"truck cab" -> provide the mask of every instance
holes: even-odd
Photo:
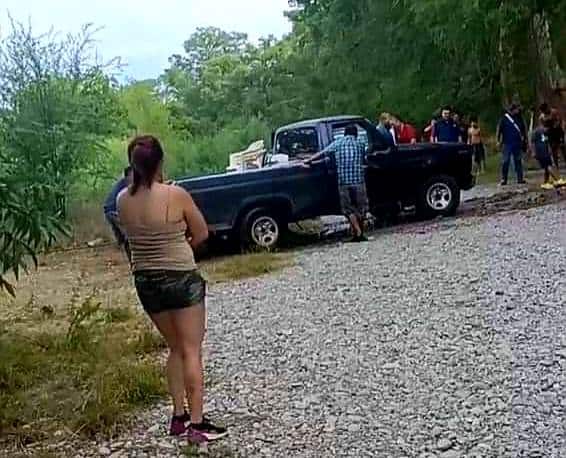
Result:
[[[321,151],[337,139],[344,135],[346,125],[355,124],[358,128],[358,138],[366,144],[368,154],[388,148],[373,124],[365,118],[358,116],[337,116],[335,117],[318,119],[299,122],[281,127],[272,133],[272,148],[264,157],[263,166],[271,166],[286,162],[304,160]]]

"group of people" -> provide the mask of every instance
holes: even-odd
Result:
[[[379,114],[377,128],[382,137],[390,146],[401,144],[414,144],[420,141],[436,143],[446,142],[455,143],[464,143],[472,145],[477,172],[482,173],[485,169],[485,150],[478,118],[471,116],[469,124],[464,121],[459,113],[455,112],[449,107],[443,107],[438,116],[434,116],[430,123],[422,131],[422,136],[413,125],[401,120],[396,116],[386,112]]]
[[[558,185],[565,185],[566,181],[560,179],[559,166],[559,155],[563,157],[566,163],[565,137],[564,124],[558,110],[550,107],[545,103],[541,104],[538,110],[538,116],[533,116],[533,122],[528,132],[522,113],[522,109],[519,104],[513,103],[505,111],[499,122],[496,135],[503,154],[501,185],[507,185],[510,162],[513,160],[518,184],[525,183],[523,167],[523,158],[525,153],[529,153],[536,159],[544,173],[544,180],[542,187],[546,189],[551,189]]]
[[[560,156],[566,164],[565,127],[566,121],[562,120],[559,110],[544,103],[539,106],[536,121],[527,129],[520,104],[514,103],[506,108],[498,124],[496,136],[502,153],[501,176],[501,185],[507,185],[511,162],[513,162],[518,184],[525,184],[523,162],[525,153],[529,152],[538,162],[544,173],[543,188],[549,189],[557,185],[563,185],[559,172]],[[419,136],[417,129],[413,126],[388,113],[379,114],[377,128],[385,142],[392,146],[400,144],[413,144],[420,140],[435,143],[464,143],[472,146],[476,173],[480,174],[485,171],[486,151],[478,117],[474,116],[465,121],[459,114],[446,105],[435,115]]]

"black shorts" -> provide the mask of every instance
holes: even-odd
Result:
[[[134,273],[135,284],[138,296],[145,311],[149,314],[156,314],[164,312],[182,309],[203,303],[206,295],[206,282],[197,270],[188,271],[152,270],[146,271],[139,271]]]
[[[475,163],[478,164],[485,162],[485,149],[484,144],[480,143],[478,144],[473,144],[472,147],[474,159]]]
[[[549,154],[548,156],[537,156],[536,158],[539,163],[540,167],[543,169],[545,169],[552,166],[552,158]]]

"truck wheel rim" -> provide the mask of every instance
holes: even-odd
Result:
[[[253,241],[259,246],[265,248],[269,248],[276,244],[279,237],[279,228],[277,222],[272,218],[268,216],[264,216],[257,219],[252,226],[251,233]]]
[[[430,207],[435,210],[439,211],[446,210],[450,206],[452,199],[452,192],[450,188],[447,184],[443,183],[434,183],[429,189],[427,193],[427,202]]]

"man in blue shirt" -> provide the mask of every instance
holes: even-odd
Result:
[[[497,137],[503,153],[501,185],[507,185],[509,168],[512,157],[513,159],[518,184],[525,184],[522,162],[522,156],[526,139],[526,127],[520,112],[520,107],[516,104],[512,104],[504,114],[499,123],[497,129]]]
[[[344,136],[336,140],[325,149],[303,163],[308,166],[313,162],[325,157],[331,158],[336,166],[341,207],[344,215],[349,219],[354,236],[353,241],[360,242],[369,240],[363,234],[364,223],[369,207],[365,181],[365,172],[364,167],[366,155],[366,147],[358,138],[358,129],[356,125],[350,125],[345,128]]]
[[[121,191],[128,187],[132,180],[132,174],[133,172],[131,166],[127,166],[124,171],[124,176],[118,181],[117,181],[108,195],[104,203],[104,214],[107,221],[110,226],[119,245],[124,247],[126,253],[130,258],[129,244],[118,223],[117,198]]]
[[[442,108],[441,118],[434,126],[433,142],[436,143],[444,142],[453,143],[462,142],[462,138],[460,128],[452,118],[451,111],[448,107]]]
[[[392,125],[391,120],[391,116],[387,113],[382,113],[379,117],[379,122],[377,126],[377,132],[381,135],[382,139],[387,147],[391,147],[395,146],[395,139],[391,132]]]

